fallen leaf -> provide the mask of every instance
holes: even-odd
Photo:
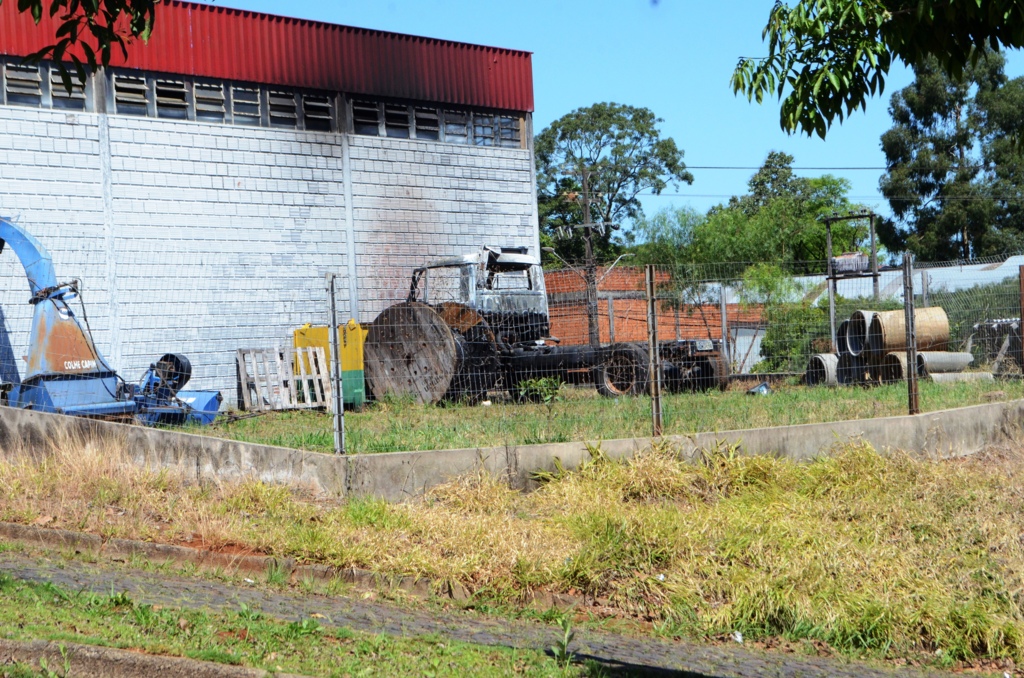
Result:
[[[326,616],[322,614],[316,613],[314,613],[309,616],[312,618],[316,618],[321,619],[326,618]]]
[[[32,524],[38,526],[43,526],[48,524],[54,521],[54,517],[49,515],[44,515],[36,519]]]
[[[189,628],[190,624],[188,620],[184,618],[179,618],[177,624],[179,628],[183,631],[187,630]]]

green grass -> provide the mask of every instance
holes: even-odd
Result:
[[[581,614],[653,623],[656,632],[672,637],[719,638],[739,632],[751,640],[823,643],[848,656],[940,663],[1024,660],[1024,548],[1019,517],[1024,515],[1024,457],[1020,445],[963,459],[936,461],[899,454],[879,455],[866,445],[842,444],[828,456],[804,464],[764,456],[742,457],[729,447],[707,451],[694,463],[687,463],[666,443],[641,452],[629,460],[612,461],[596,450],[592,461],[575,472],[550,475],[538,490],[521,494],[488,474],[465,476],[400,505],[374,499],[318,500],[294,489],[252,481],[189,485],[183,476],[124,463],[128,450],[113,443],[67,440],[47,452],[0,461],[0,520],[31,524],[46,516],[46,525],[112,536],[217,549],[228,547],[316,563],[371,570],[388,582],[404,575],[462,584],[471,594],[470,606],[494,609],[524,608],[536,592],[585,596]],[[281,586],[282,573],[270,572],[259,580]]]
[[[345,414],[348,453],[373,453],[412,450],[449,449],[650,436],[650,399],[642,396],[607,399],[586,388],[564,388],[564,399],[554,404],[552,417],[544,404],[497,401],[491,406],[424,406],[400,402],[370,404],[364,412]],[[664,433],[669,435],[856,419],[906,414],[907,408],[906,386],[896,385],[871,388],[809,388],[798,385],[779,385],[771,396],[755,398],[744,393],[748,385],[735,385],[728,391],[703,394],[674,394],[663,397]],[[196,430],[201,434],[320,452],[333,452],[332,416],[315,412],[279,412]],[[920,400],[924,412],[985,403],[984,394],[999,390],[1009,399],[1024,397],[1024,381],[1010,380],[994,384],[981,382],[952,384],[920,383]]]
[[[470,645],[437,637],[389,637],[327,626],[310,617],[294,623],[274,620],[244,605],[232,614],[161,608],[133,602],[126,594],[103,595],[67,591],[51,585],[17,582],[0,574],[0,637],[13,640],[43,640],[129,649],[159,655],[179,656],[219,663],[322,676],[398,675],[439,676],[565,676],[600,675],[600,668],[569,665],[566,669],[542,652]],[[48,671],[24,665],[0,668],[0,675],[13,677],[49,675],[76,675],[73,655],[64,666],[49,665]]]

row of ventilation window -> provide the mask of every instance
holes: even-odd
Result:
[[[286,91],[252,85],[204,82],[120,73],[114,73],[109,81],[107,109],[120,114],[254,126],[276,127],[330,132],[339,130],[334,97],[329,95]],[[486,146],[521,147],[521,120],[518,116],[353,99],[350,112],[353,133],[364,135],[430,140]],[[2,67],[3,83],[3,103],[72,110],[91,110],[87,88],[73,76],[69,92],[56,69],[48,66],[5,63]]]
[[[411,138],[487,146],[521,147],[521,119],[514,115],[441,109],[420,106],[359,100],[353,100],[351,105],[352,131],[357,134],[398,138]]]
[[[187,119],[208,122],[224,122],[238,125],[278,127],[330,132],[336,130],[333,98],[327,95],[282,91],[254,86],[218,83],[192,82],[175,79],[166,79],[114,73],[112,101],[116,113],[175,119]]]

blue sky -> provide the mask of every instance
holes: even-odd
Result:
[[[881,167],[884,163],[878,138],[889,127],[888,100],[892,92],[909,84],[913,76],[902,66],[892,71],[883,96],[869,101],[867,113],[859,113],[831,130],[826,141],[786,135],[778,127],[778,103],[752,104],[732,94],[728,80],[739,56],[758,56],[765,52],[760,36],[773,0],[734,0],[730,2],[662,0],[656,5],[647,0],[520,0],[516,2],[485,0],[228,0],[216,4],[336,23],[532,51],[533,57],[537,131],[567,112],[601,100],[650,107],[664,122],[661,128],[683,148],[696,181],[670,195],[645,199],[647,213],[669,205],[689,205],[702,210],[744,191],[752,169],[726,170],[698,169],[705,166],[757,168],[771,149],[792,153],[797,167]],[[831,170],[851,181],[853,198],[883,213],[888,211],[877,190],[880,171]],[[1024,57],[1012,53],[1006,71],[1011,78],[1024,74]],[[826,171],[810,170],[800,174],[816,176]]]

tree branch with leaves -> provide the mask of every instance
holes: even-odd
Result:
[[[775,3],[761,37],[768,43],[768,56],[740,59],[732,77],[733,91],[761,104],[766,97],[781,100],[780,126],[789,133],[799,131],[824,138],[832,123],[866,107],[868,98],[884,91],[885,79],[895,59],[912,66],[933,58],[946,75],[959,80],[967,66],[977,63],[981,50],[1024,47],[1024,8],[1018,0],[801,0],[791,7],[780,0]]]
[[[72,89],[71,73],[66,65],[69,60],[73,65],[74,74],[82,83],[86,78],[86,70],[109,65],[115,50],[119,51],[123,59],[128,59],[128,45],[135,39],[148,40],[154,28],[157,0],[5,0],[17,3],[17,12],[29,14],[38,26],[45,16],[55,21],[57,25],[52,42],[25,59],[30,63],[48,59],[56,64],[66,89]]]

